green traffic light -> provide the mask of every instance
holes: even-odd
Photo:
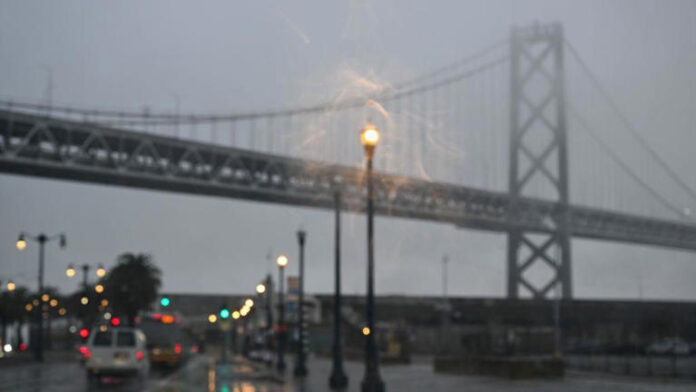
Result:
[[[170,299],[167,297],[162,297],[160,301],[161,306],[166,307],[170,305]]]
[[[230,317],[230,311],[227,309],[221,309],[219,313],[219,314],[222,319],[226,319]]]

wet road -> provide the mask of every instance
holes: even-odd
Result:
[[[148,379],[143,381],[123,379],[104,379],[100,385],[88,387],[85,371],[77,361],[58,361],[41,364],[30,363],[0,368],[0,392],[80,392],[85,391],[134,392],[147,391],[176,382],[179,377],[186,374],[201,363],[206,364],[208,359],[201,357],[192,359],[189,364],[175,372],[166,372],[155,370],[151,371]]]
[[[285,379],[279,377],[267,367],[239,360],[230,365],[222,365],[203,356],[195,358],[180,370],[170,374],[154,373],[143,385],[133,382],[108,381],[96,388],[88,389],[83,369],[75,362],[28,364],[0,369],[0,391],[25,392],[32,391],[52,392],[113,391],[121,392],[130,391],[173,392],[201,391],[216,392],[323,392],[328,390],[327,379],[330,369],[330,361],[326,359],[313,359],[309,361],[310,376],[304,380],[294,380],[291,375],[292,361],[288,362],[288,370]],[[687,380],[659,380],[643,378],[630,378],[596,374],[571,372],[564,380],[534,380],[514,381],[485,377],[434,374],[431,363],[425,361],[403,366],[382,366],[382,375],[389,391],[450,391],[583,392],[589,391],[596,392],[683,392],[696,390],[696,382]],[[350,382],[348,392],[359,391],[364,368],[357,362],[345,362]]]

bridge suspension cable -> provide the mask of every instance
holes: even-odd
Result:
[[[681,209],[669,201],[669,199],[649,184],[631,169],[630,165],[623,161],[619,155],[601,138],[596,130],[576,111],[572,105],[568,104],[567,107],[571,115],[591,139],[596,142],[599,147],[606,153],[608,157],[638,185],[653,196],[657,201],[681,219],[686,219]]]
[[[632,137],[638,142],[677,185],[682,189],[696,202],[696,190],[687,184],[681,177],[666,161],[645,139],[638,131],[634,125],[622,111],[617,103],[609,93],[596,75],[582,58],[570,41],[566,40],[566,45],[572,55],[589,78],[592,83],[609,105],[609,107],[624,125]]]
[[[80,116],[88,121],[106,125],[117,124],[123,126],[151,126],[230,122],[263,118],[286,117],[311,113],[317,113],[342,110],[363,107],[369,99],[380,101],[388,101],[422,93],[440,88],[446,85],[477,75],[502,64],[508,60],[507,55],[501,56],[475,67],[444,78],[443,75],[490,55],[496,50],[504,46],[507,41],[501,41],[487,47],[469,56],[448,65],[401,83],[386,87],[371,97],[353,98],[337,102],[325,102],[317,105],[287,109],[231,114],[191,114],[153,113],[148,110],[142,111],[128,111],[108,109],[85,109],[66,106],[30,103],[12,100],[0,100],[0,105],[10,108],[33,112],[54,113],[60,113],[69,116]]]

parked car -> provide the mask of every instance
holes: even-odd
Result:
[[[83,357],[89,385],[98,382],[104,377],[137,377],[142,380],[146,378],[149,372],[149,363],[147,355],[145,335],[138,329],[122,327],[109,327],[102,325],[92,331],[85,345],[80,346],[79,350]]]
[[[675,338],[668,338],[662,339],[654,343],[647,347],[646,351],[648,354],[661,355],[673,354],[674,355],[689,355],[691,351],[689,344],[681,338],[673,337]]]

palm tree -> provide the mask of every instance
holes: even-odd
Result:
[[[128,325],[133,326],[138,312],[149,309],[151,304],[156,300],[161,283],[161,271],[154,264],[150,256],[146,254],[125,253],[118,257],[118,264],[109,272],[104,280],[105,290],[115,314],[125,316]]]

